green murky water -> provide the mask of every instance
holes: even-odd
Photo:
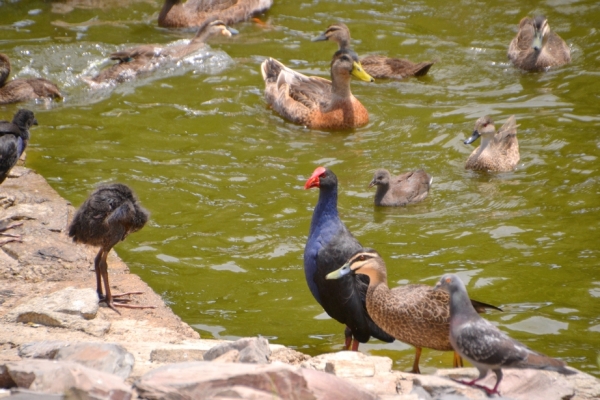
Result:
[[[487,316],[504,330],[535,349],[564,359],[577,368],[600,376],[596,358],[600,345],[600,218],[600,75],[597,67],[600,60],[600,5],[595,1],[547,0],[532,7],[516,0],[447,2],[437,0],[391,1],[276,1],[262,26],[252,23],[238,24],[239,36],[214,40],[209,49],[149,77],[111,89],[90,91],[81,78],[97,72],[104,65],[104,56],[125,44],[169,43],[191,37],[192,31],[171,31],[155,27],[160,0],[130,1],[126,8],[76,8],[69,12],[50,1],[0,1],[0,51],[10,55],[16,77],[41,76],[57,81],[66,95],[64,101],[50,108],[32,104],[41,125],[33,131],[27,165],[44,175],[58,192],[78,206],[98,182],[119,181],[131,185],[153,216],[146,228],[116,247],[121,257],[184,319],[205,337],[232,338],[259,334],[312,355],[341,349],[343,326],[325,316],[307,289],[302,268],[302,252],[318,192],[302,190],[303,183],[317,165],[330,165],[341,181],[339,205],[342,218],[363,244],[378,249],[387,260],[391,286],[412,281],[433,284],[445,272],[455,272],[465,279],[472,297],[502,306],[506,312]],[[326,76],[334,44],[309,42],[330,23],[340,20],[350,25],[358,54],[373,52],[419,60],[438,60],[427,77],[405,81],[353,82],[353,92],[371,112],[371,124],[348,134],[310,131],[286,122],[265,107],[259,66],[264,57],[272,56],[305,73]],[[572,64],[544,74],[523,74],[507,64],[506,51],[522,15],[547,14],[550,25],[572,46]],[[462,144],[478,117],[487,113],[502,121],[516,113],[522,159],[515,173],[488,175],[464,171],[463,164],[473,147]],[[400,209],[374,209],[367,183],[378,166],[398,173],[422,166],[435,177],[430,197],[422,204]],[[397,369],[410,369],[414,349],[401,343],[386,345],[373,340],[361,350],[394,358]],[[451,365],[451,354],[425,350],[421,362],[426,372]],[[1,118],[10,118],[18,106],[0,106]]]

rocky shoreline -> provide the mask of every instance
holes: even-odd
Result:
[[[417,375],[392,370],[392,360],[386,357],[374,357],[352,352],[340,352],[311,357],[280,345],[270,344],[264,338],[245,338],[235,342],[201,339],[200,335],[173,313],[156,293],[137,276],[129,273],[127,266],[112,251],[109,257],[111,287],[117,292],[144,292],[133,301],[158,307],[151,310],[123,309],[120,315],[97,303],[93,262],[97,249],[74,244],[65,233],[74,212],[73,206],[57,194],[40,175],[27,168],[17,167],[0,187],[0,219],[20,225],[4,233],[20,235],[20,240],[9,241],[0,248],[0,397],[24,399],[276,399],[478,399],[488,397],[482,390],[464,386],[449,379],[472,379],[478,375],[474,368],[438,370],[434,375]],[[582,372],[568,377],[554,372],[530,370],[506,370],[501,386],[502,398],[523,399],[600,399],[600,380]],[[489,376],[482,383],[492,387],[496,378]],[[9,236],[0,236],[0,244],[3,240],[18,239]]]

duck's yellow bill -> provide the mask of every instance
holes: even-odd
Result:
[[[353,68],[351,72],[352,75],[357,78],[364,81],[369,82],[374,82],[374,79],[369,74],[365,72],[361,64],[357,61],[353,62]]]

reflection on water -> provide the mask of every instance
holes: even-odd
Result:
[[[376,248],[386,259],[390,284],[435,283],[444,272],[459,273],[473,298],[503,307],[504,312],[487,313],[486,317],[516,338],[545,353],[562,358],[575,367],[600,376],[596,358],[600,342],[600,278],[598,268],[600,157],[597,60],[600,55],[599,10],[595,1],[545,2],[533,8],[519,1],[480,1],[476,11],[471,2],[449,3],[433,0],[340,3],[332,0],[303,3],[277,1],[261,25],[248,22],[236,26],[241,35],[225,40],[215,40],[207,49],[135,81],[92,91],[82,79],[109,65],[108,53],[139,44],[179,44],[193,36],[193,30],[172,31],[155,27],[160,0],[132,1],[125,7],[90,8],[33,0],[2,3],[0,50],[13,60],[14,77],[41,77],[57,81],[66,99],[49,107],[31,105],[40,124],[32,132],[27,164],[45,176],[73,205],[80,205],[97,182],[120,181],[133,187],[152,217],[147,226],[116,248],[120,255],[181,317],[207,337],[230,338],[259,334],[311,354],[342,349],[343,327],[323,313],[306,288],[301,257],[318,193],[301,189],[316,165],[323,164],[335,170],[340,182],[339,208],[342,219],[363,245]],[[259,65],[268,55],[301,72],[326,77],[335,45],[309,41],[336,20],[350,26],[358,54],[376,53],[418,60],[437,60],[426,77],[402,81],[352,82],[352,91],[371,113],[369,126],[343,134],[313,131],[289,123],[265,107]],[[513,69],[505,54],[522,15],[544,13],[552,26],[572,48],[573,63],[552,72],[528,74]],[[475,120],[487,112],[498,122],[516,114],[522,159],[514,173],[491,174],[464,171],[464,161],[473,148],[461,142],[471,134]],[[435,177],[427,201],[407,208],[375,208],[368,184],[376,168],[386,168],[395,174],[422,167]],[[409,369],[415,350],[401,343],[388,344],[372,341],[360,350],[394,358],[397,369]],[[424,350],[422,365],[430,370],[451,365],[451,354]],[[3,120],[22,105],[0,107]]]

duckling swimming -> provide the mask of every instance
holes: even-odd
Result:
[[[508,51],[508,57],[516,67],[528,71],[543,71],[551,67],[564,65],[570,62],[570,49],[561,37],[555,33],[551,31],[546,17],[542,16],[537,16],[534,18],[525,17],[520,21],[519,30],[516,36],[511,42]]]
[[[179,60],[199,50],[205,46],[207,40],[212,36],[221,35],[228,37],[238,34],[238,31],[229,27],[222,21],[212,17],[206,21],[198,30],[197,34],[188,44],[163,47],[156,45],[142,45],[116,52],[110,55],[110,59],[118,61],[118,63],[104,70],[94,77],[88,80],[88,84],[95,85],[105,83],[121,83],[143,74],[148,73],[158,68],[164,63],[168,61]]]
[[[425,76],[434,62],[426,62],[414,63],[406,59],[390,58],[379,55],[368,55],[360,59],[361,64],[366,72],[375,78],[380,79],[402,79],[412,76]],[[342,23],[337,23],[329,26],[324,33],[312,39],[312,41],[332,41],[338,43],[339,49],[350,48],[350,32],[348,27]]]
[[[476,122],[472,136],[463,142],[468,145],[481,136],[481,145],[473,151],[467,160],[465,166],[466,169],[475,170],[494,171],[498,172],[511,171],[515,169],[520,159],[518,142],[517,137],[517,127],[515,115],[512,115],[496,133],[492,118],[489,116],[480,117]]]
[[[16,79],[6,82],[11,72],[11,67],[9,58],[4,54],[0,53],[0,104],[6,104],[41,99],[46,100],[61,99],[61,94],[57,86],[49,80],[41,78],[20,79]]]
[[[349,129],[362,126],[368,123],[369,117],[367,110],[353,95],[350,90],[351,75],[365,81],[373,81],[372,77],[364,72],[355,52],[349,49],[336,51],[331,62],[331,81],[317,77],[308,77],[287,67],[280,62],[272,58],[265,60],[261,66],[262,75],[266,85],[265,96],[267,103],[276,111],[285,118],[293,122],[314,129],[326,129],[330,130]]]

